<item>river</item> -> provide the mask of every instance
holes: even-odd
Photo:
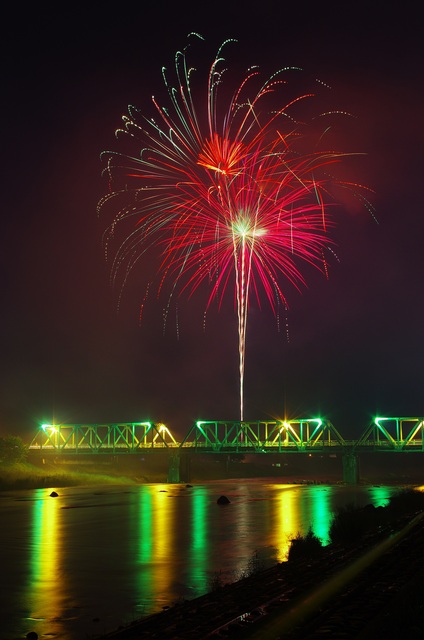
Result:
[[[191,599],[209,591],[214,581],[232,582],[256,566],[265,566],[285,559],[291,538],[298,533],[306,533],[310,527],[326,545],[333,513],[341,506],[384,505],[397,488],[389,486],[350,487],[326,485],[293,485],[262,479],[216,481],[194,486],[158,484],[122,487],[73,487],[57,489],[57,498],[50,495],[54,488],[0,492],[1,525],[0,530],[1,578],[0,587],[0,640],[19,640],[34,630],[40,639],[81,640],[93,638],[184,599]],[[226,495],[231,503],[225,506],[217,505],[217,498]]]

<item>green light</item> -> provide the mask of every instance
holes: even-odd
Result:
[[[49,430],[53,432],[53,433],[58,431],[57,430],[56,426],[55,426],[51,424],[44,424],[40,427],[45,431]]]
[[[383,430],[385,428],[379,423],[382,421],[386,421],[390,420],[390,418],[384,417],[377,417],[373,419],[375,424],[378,428]]]

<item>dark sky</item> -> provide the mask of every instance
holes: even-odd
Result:
[[[423,47],[419,11],[417,3],[309,3],[259,2],[171,3],[158,0],[148,10],[145,3],[99,4],[96,10],[73,4],[34,4],[28,9],[17,5],[2,19],[1,285],[0,432],[29,436],[40,422],[89,423],[148,420],[163,421],[178,435],[186,433],[196,419],[236,420],[239,416],[237,321],[230,300],[220,313],[211,312],[205,332],[202,327],[203,303],[196,296],[179,300],[179,340],[172,321],[163,336],[161,305],[152,302],[140,327],[137,315],[139,291],[133,282],[119,314],[102,251],[102,223],[97,219],[96,204],[107,188],[101,177],[100,152],[115,147],[114,132],[131,102],[150,114],[150,96],[162,90],[161,66],[172,67],[175,51],[185,46],[190,30],[205,36],[208,55],[228,37],[239,39],[231,57],[243,69],[258,63],[266,76],[286,65],[299,65],[331,85],[333,105],[357,115],[352,130],[346,131],[346,142],[366,153],[357,165],[358,179],[374,189],[378,224],[363,210],[340,216],[334,236],[340,263],[332,266],[329,281],[318,273],[308,274],[308,289],[290,292],[287,319],[290,341],[280,332],[270,311],[252,306],[248,323],[245,393],[245,419],[323,415],[345,436],[359,436],[373,415],[423,416],[424,412],[423,375],[423,237],[422,176],[424,147],[423,110]]]

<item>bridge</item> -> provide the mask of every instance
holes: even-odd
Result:
[[[160,451],[169,451],[168,482],[179,482],[181,475],[181,461],[197,453],[208,454],[252,454],[279,453],[308,454],[312,453],[331,454],[341,454],[343,463],[343,480],[349,484],[357,484],[359,476],[358,458],[360,454],[374,452],[395,452],[399,453],[424,452],[424,417],[375,417],[357,440],[346,440],[329,420],[317,418],[265,421],[197,421],[179,442],[168,427],[162,423],[144,422],[97,424],[44,424],[39,427],[29,446],[29,451],[40,451],[43,455],[126,454]]]

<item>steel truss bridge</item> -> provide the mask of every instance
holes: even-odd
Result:
[[[143,422],[99,424],[44,424],[39,427],[29,446],[29,451],[38,451],[47,454],[131,454],[150,451],[169,451],[170,456],[168,481],[177,483],[180,479],[180,459],[194,453],[232,454],[295,453],[299,454],[312,453],[341,454],[343,461],[343,477],[346,482],[354,484],[358,481],[358,454],[373,452],[424,452],[424,417],[376,417],[357,440],[346,440],[329,420],[318,418],[266,421],[197,421],[189,430],[182,440],[178,442],[168,427],[161,423]]]

